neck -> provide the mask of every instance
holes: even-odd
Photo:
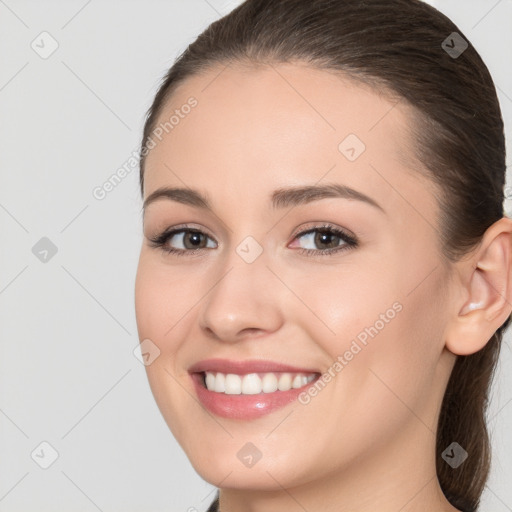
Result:
[[[426,429],[425,425],[413,418],[407,432],[402,432],[395,443],[389,443],[385,446],[369,449],[366,456],[350,463],[345,469],[330,470],[326,467],[318,478],[285,488],[280,482],[284,481],[285,477],[267,471],[268,486],[265,490],[259,489],[220,489],[220,512],[306,512],[398,512],[458,512],[443,495],[437,478],[435,463],[435,435]]]

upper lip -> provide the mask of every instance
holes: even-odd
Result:
[[[312,374],[319,371],[310,368],[296,367],[281,363],[265,360],[247,360],[239,361],[217,358],[200,361],[192,365],[189,369],[189,373],[212,372],[219,372],[225,374],[238,374],[240,375],[252,373],[282,372]]]

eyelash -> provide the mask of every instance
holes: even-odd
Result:
[[[332,249],[318,250],[300,248],[296,249],[299,253],[308,256],[328,256],[336,254],[342,251],[357,247],[359,243],[357,238],[334,226],[329,224],[322,224],[324,225],[315,226],[304,231],[297,233],[294,238],[299,238],[316,231],[339,237],[345,244]],[[195,233],[204,235],[214,240],[201,230],[184,226],[180,226],[168,229],[155,237],[149,239],[151,247],[158,248],[167,254],[171,254],[179,256],[183,256],[188,253],[188,255],[198,255],[198,251],[201,251],[207,248],[187,249],[178,249],[164,246],[174,235],[181,233]]]

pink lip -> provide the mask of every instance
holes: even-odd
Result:
[[[267,361],[256,360],[240,361],[232,361],[224,359],[209,359],[192,365],[189,369],[195,390],[200,401],[211,413],[225,418],[247,420],[255,419],[275,411],[293,402],[309,386],[315,383],[316,379],[301,388],[284,391],[277,391],[273,393],[262,393],[254,395],[230,395],[210,391],[205,387],[203,374],[207,371],[238,374],[276,372],[302,373],[307,374],[315,373],[319,377],[320,373],[316,370],[294,367],[284,364]]]
[[[241,375],[241,374],[254,373],[277,372],[304,373],[308,374],[320,372],[316,369],[295,367],[285,364],[270,361],[260,360],[255,360],[237,361],[217,358],[200,361],[189,368],[189,373],[210,372],[220,372],[225,374],[229,373]]]

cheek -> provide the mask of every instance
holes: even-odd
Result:
[[[174,269],[169,268],[147,255],[142,251],[138,266],[135,284],[135,308],[138,331],[140,341],[148,338],[158,345],[159,349],[168,353],[175,350],[174,341],[178,338],[176,334],[187,323],[189,316],[188,314],[196,301],[197,290],[193,283],[193,277],[187,274],[185,278],[183,271],[180,278]]]
[[[178,333],[186,319],[185,310],[190,301],[188,301],[181,284],[176,282],[172,277],[173,273],[157,262],[142,249],[135,282],[135,308],[138,333],[141,343],[149,343],[151,347],[151,352],[158,354],[145,368],[149,384],[156,403],[160,410],[164,419],[174,436],[180,440],[183,436],[183,424],[176,420],[188,406],[188,397],[176,379],[178,366],[176,357],[180,344]]]
[[[135,311],[139,337],[141,341],[147,338],[151,338],[150,333],[155,334],[155,317],[154,313],[160,308],[160,300],[155,301],[155,294],[157,294],[159,289],[158,283],[155,279],[154,273],[151,269],[149,259],[145,256],[145,252],[143,247],[139,260],[135,283]]]
[[[187,379],[188,375],[180,357],[182,347],[186,344],[187,334],[191,329],[191,324],[194,320],[194,306],[201,295],[200,289],[195,284],[193,273],[183,271],[179,272],[164,263],[152,254],[142,249],[135,282],[135,311],[139,340],[143,343],[148,343],[152,351],[156,351],[158,355],[152,362],[145,367],[151,390],[167,422],[176,416],[177,411],[186,409],[190,399],[179,384],[177,379]],[[168,423],[174,433],[176,426]]]
[[[386,287],[378,286],[372,294],[367,294],[369,302],[364,310],[365,325],[359,324],[343,342],[344,347],[349,349],[345,354],[352,358],[341,373],[341,379],[336,381],[337,393],[346,400],[345,407],[351,410],[354,418],[358,418],[360,426],[365,424],[368,430],[375,431],[375,436],[391,435],[398,425],[411,421],[414,423],[420,421],[434,429],[435,402],[442,397],[442,383],[436,374],[439,360],[444,344],[443,333],[446,311],[446,295],[443,291],[443,277],[438,275],[426,281],[412,293],[403,293],[396,289],[390,292]],[[384,300],[376,300],[376,295]]]
[[[397,395],[406,403],[415,404],[421,408],[429,398],[437,363],[443,347],[443,329],[446,312],[445,276],[440,271],[432,275],[418,286],[418,273],[426,276],[431,269],[431,262],[426,260],[423,274],[416,268],[407,273],[407,269],[400,270],[400,261],[393,262],[390,256],[387,267],[375,263],[364,266],[364,271],[347,266],[338,270],[321,272],[297,285],[297,294],[307,298],[307,304],[311,312],[317,313],[318,317],[309,312],[299,320],[303,328],[328,357],[327,362],[336,394],[344,404],[339,410],[353,409],[356,417],[366,418],[368,409],[366,404],[372,403],[373,419],[367,416],[367,421],[375,421],[377,416],[391,418],[395,411],[397,419],[404,411],[404,407]]]
[[[333,359],[350,349],[354,339],[363,347],[369,345],[370,340],[380,338],[391,323],[395,322],[401,309],[399,285],[396,279],[386,279],[386,275],[379,266],[376,267],[346,264],[337,268],[335,266],[305,273],[307,277],[294,280],[291,274],[288,281],[292,283],[298,296],[303,299],[304,305],[295,300],[293,309],[301,315],[297,317],[311,339],[321,346]],[[290,309],[283,314],[288,315]]]

